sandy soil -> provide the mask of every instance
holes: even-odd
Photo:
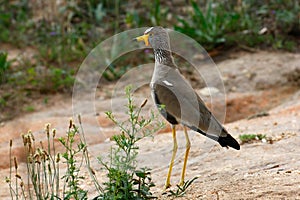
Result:
[[[259,141],[249,144],[243,144],[240,151],[222,148],[217,144],[192,131],[189,132],[192,144],[187,170],[187,180],[196,176],[200,177],[192,185],[184,196],[178,199],[300,199],[300,147],[300,94],[299,90],[300,82],[300,55],[280,52],[260,52],[252,53],[236,52],[229,55],[227,59],[218,63],[223,79],[226,91],[226,127],[235,138],[242,134],[265,134],[270,142],[263,142]],[[51,107],[43,108],[38,112],[19,117],[1,124],[0,129],[0,156],[4,158],[0,164],[0,176],[2,180],[8,175],[9,160],[8,155],[9,139],[13,139],[14,148],[13,152],[20,162],[25,161],[20,134],[32,130],[35,134],[37,140],[45,140],[45,136],[42,134],[45,123],[51,123],[57,130],[59,136],[64,136],[68,121],[72,114],[72,100],[61,96],[57,96],[48,100],[53,102]],[[91,101],[86,100],[81,107],[83,122],[91,155],[92,166],[101,180],[105,177],[95,157],[107,153],[111,143],[108,138],[117,131],[103,113],[113,101],[115,114],[119,117],[124,117],[123,110],[124,101],[123,97],[116,97],[112,100],[105,98],[114,85],[108,85],[105,91],[99,91],[95,107],[98,114],[90,112]],[[139,165],[152,168],[152,176],[155,183],[154,194],[161,199],[175,199],[161,194],[171,155],[172,138],[169,133],[170,129],[166,128],[151,139],[141,140],[140,145]],[[179,127],[178,134],[179,148],[171,181],[174,187],[179,182],[184,150],[184,137]],[[150,99],[150,93],[148,87],[143,87],[134,94],[137,103],[142,102],[145,97]],[[9,199],[8,185],[1,180],[0,187],[0,199]],[[95,196],[90,180],[82,184],[84,188],[88,188],[90,197]],[[155,108],[150,100],[146,107],[147,111]],[[25,164],[20,163],[20,173],[25,173]],[[261,112],[267,113],[265,117],[258,117]],[[210,105],[209,98],[204,97],[208,105]],[[215,104],[216,110],[218,112],[218,104]],[[200,93],[202,88],[196,88]]]

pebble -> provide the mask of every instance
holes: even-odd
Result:
[[[219,93],[219,90],[217,88],[213,87],[206,87],[202,89],[198,92],[202,95],[205,96],[209,96]]]

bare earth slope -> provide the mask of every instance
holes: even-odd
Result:
[[[192,146],[187,168],[187,180],[197,176],[199,177],[188,190],[185,196],[179,199],[300,199],[300,89],[300,54],[258,52],[253,54],[238,53],[217,64],[223,76],[227,98],[226,102],[227,106],[226,127],[233,137],[237,138],[242,134],[265,134],[271,142],[257,142],[250,144],[243,144],[240,151],[222,148],[215,143],[190,130]],[[0,124],[0,155],[2,159],[0,166],[0,199],[10,199],[8,187],[4,180],[9,174],[9,160],[8,155],[9,139],[13,139],[14,147],[14,153],[20,161],[25,161],[20,134],[26,132],[30,129],[36,134],[36,140],[45,140],[42,131],[46,122],[57,128],[58,136],[64,136],[68,121],[72,114],[71,99],[63,99],[51,107],[43,109],[39,112],[34,113]],[[82,108],[82,117],[91,155],[92,166],[95,170],[100,180],[105,177],[96,159],[100,155],[106,154],[111,144],[107,139],[117,131],[103,114],[111,100],[108,99],[99,99],[96,105],[98,116],[93,113],[85,112],[86,107],[91,106],[89,100]],[[152,139],[144,139],[140,143],[139,165],[152,168],[152,175],[156,186],[154,193],[161,199],[174,199],[161,194],[171,154],[172,144],[171,133],[163,134],[159,133]],[[179,181],[182,164],[185,141],[181,130],[178,130],[179,148],[171,182],[175,186]],[[145,97],[150,98],[149,88],[143,88],[135,94],[137,103],[142,101]],[[124,117],[122,105],[126,103],[122,96],[113,100],[121,107],[115,108],[116,116]],[[89,198],[95,195],[91,181],[85,181],[82,187],[90,189]],[[23,162],[20,166],[20,173],[25,173],[25,166]],[[145,109],[154,109],[151,100]],[[256,117],[254,115],[263,112],[268,116]],[[95,123],[94,118],[100,123]],[[163,131],[168,132],[169,128]]]

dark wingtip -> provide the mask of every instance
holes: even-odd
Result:
[[[132,41],[137,41],[137,39],[135,38],[133,38]]]
[[[223,147],[231,147],[237,150],[240,150],[240,146],[238,142],[229,134],[228,133],[226,137],[219,137],[218,140],[219,144]]]
[[[188,127],[195,131],[196,131],[214,140],[219,142],[219,144],[223,147],[231,147],[237,150],[240,150],[240,146],[238,142],[224,129],[222,130],[228,135],[225,137],[218,137],[211,135],[207,134],[203,131],[194,126],[189,126],[185,125]]]

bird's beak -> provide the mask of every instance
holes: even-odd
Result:
[[[148,40],[149,38],[149,34],[144,34],[144,35],[137,37],[133,40],[138,41],[144,41],[145,45],[148,46],[149,46],[149,40]]]

